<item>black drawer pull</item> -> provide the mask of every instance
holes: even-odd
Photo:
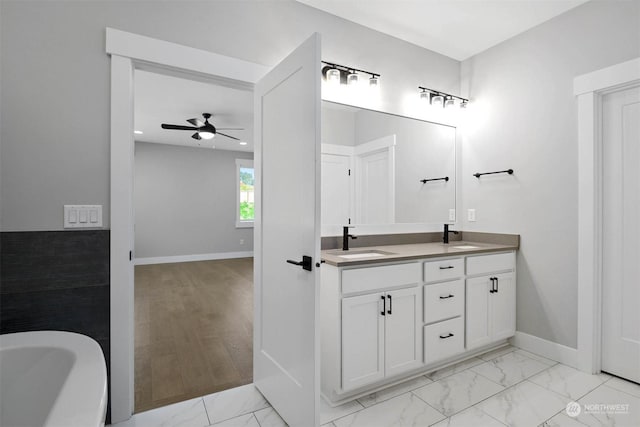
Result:
[[[382,299],[383,303],[383,309],[380,314],[383,316],[385,316],[386,308],[386,299],[384,295],[381,295],[380,298]]]
[[[449,333],[449,334],[444,336],[442,335],[439,336],[440,339],[444,339],[449,338],[454,336],[454,334],[453,333]]]
[[[440,266],[439,268],[440,270],[451,269],[456,268],[453,266]]]
[[[389,311],[388,309],[387,314],[392,314],[392,295],[387,295],[387,296],[389,300]]]
[[[446,299],[454,297],[454,295],[450,294],[447,296],[441,296],[438,298],[442,299]]]

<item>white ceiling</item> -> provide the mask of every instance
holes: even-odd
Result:
[[[245,151],[253,151],[253,92],[234,89],[213,84],[143,71],[135,70],[134,128],[144,133],[140,135],[134,135],[136,141],[211,148],[226,150]],[[209,121],[217,128],[244,128],[242,131],[218,129],[219,131],[241,139],[248,144],[243,146],[237,141],[217,134],[212,140],[196,140],[192,138],[193,131],[175,130],[166,130],[161,128],[162,123],[192,126],[186,120],[192,118],[203,119],[201,114],[206,112],[214,115]]]
[[[589,0],[297,0],[300,2],[332,14],[458,60],[464,60],[518,34],[523,32]]]

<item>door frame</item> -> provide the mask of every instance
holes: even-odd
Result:
[[[107,27],[105,52],[111,56],[110,129],[110,378],[111,420],[113,424],[130,418],[134,409],[134,308],[133,269],[134,215],[133,207],[134,139],[134,70],[139,69],[216,83],[226,86],[252,91],[255,83],[271,69],[262,65],[214,53]]]
[[[602,267],[603,263],[602,242],[603,227],[602,206],[603,161],[602,154],[603,143],[602,136],[602,99],[604,95],[640,84],[640,57],[576,77],[574,81],[574,94],[577,98],[578,106],[578,151],[579,181],[578,190],[579,196],[578,213],[578,327],[577,348],[579,369],[591,373],[598,373],[601,369],[602,288]]]

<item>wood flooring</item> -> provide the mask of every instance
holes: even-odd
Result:
[[[252,383],[253,303],[253,258],[135,266],[135,413],[242,385]]]

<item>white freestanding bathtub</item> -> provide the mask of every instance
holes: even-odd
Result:
[[[85,427],[103,426],[105,421],[107,398],[107,377],[104,356],[97,342],[86,336],[74,333],[55,331],[38,331],[0,335],[0,427],[33,427],[40,426]]]

